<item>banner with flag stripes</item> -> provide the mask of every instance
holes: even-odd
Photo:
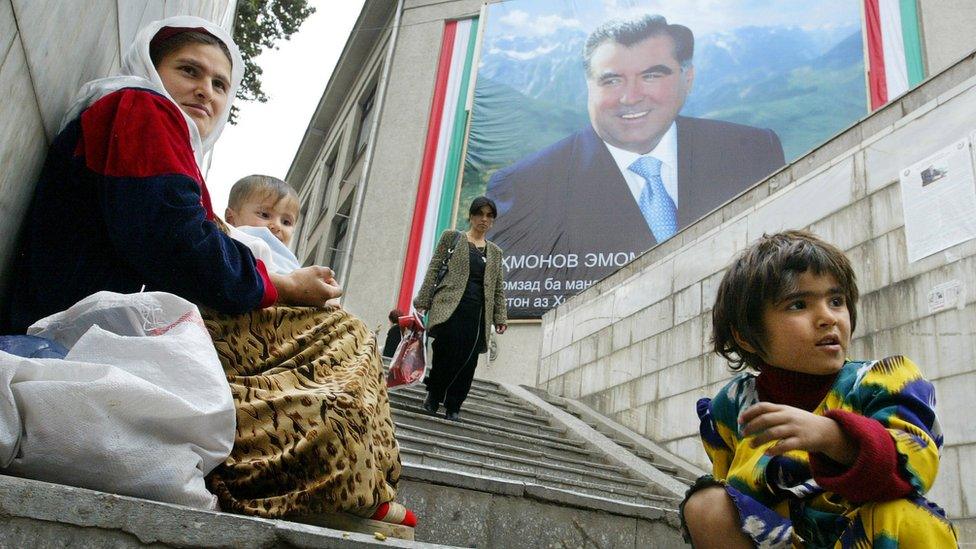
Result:
[[[920,83],[924,77],[917,5],[916,0],[864,0],[865,29],[867,48],[869,91],[871,110],[875,110]]]
[[[435,246],[442,231],[451,227],[458,188],[465,134],[467,127],[469,112],[467,105],[478,34],[478,18],[446,22],[444,30],[429,121],[408,245],[397,304],[401,310],[409,311],[413,297],[420,287]]]

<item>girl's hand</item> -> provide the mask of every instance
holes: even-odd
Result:
[[[844,465],[851,465],[856,457],[857,447],[834,420],[793,407],[765,402],[761,402],[746,409],[739,418],[739,424],[743,426],[743,435],[748,436],[756,435],[750,445],[755,448],[776,440],[774,445],[765,451],[767,455],[776,456],[794,450],[823,453],[833,460]]]
[[[273,274],[269,275],[278,292],[278,303],[288,305],[321,307],[326,305],[326,302],[342,295],[342,290],[334,278],[334,273],[330,268],[319,266],[311,266],[296,270],[286,275]]]
[[[505,324],[496,324],[495,327],[496,333],[500,335],[504,333],[507,329],[507,325]]]

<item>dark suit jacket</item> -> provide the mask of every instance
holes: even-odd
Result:
[[[656,243],[620,171],[603,142],[590,126],[492,175],[486,194],[498,203],[500,214],[489,237],[510,255],[537,253],[644,251]],[[771,130],[712,120],[677,117],[678,192],[678,227],[685,227],[784,165],[784,156],[778,136]]]
[[[510,280],[542,280],[547,277],[564,280],[597,280],[616,270],[626,256],[639,254],[655,245],[655,240],[610,152],[592,128],[588,127],[493,174],[488,184],[487,195],[497,202],[499,215],[489,237],[507,252]],[[771,130],[712,120],[677,117],[678,227],[685,227],[784,165],[784,156],[778,136]],[[576,254],[579,264],[574,268],[560,257],[543,268],[533,268],[535,258],[523,264],[520,256],[555,256]],[[586,254],[600,254],[615,261],[598,260],[595,266],[586,267]],[[534,312],[523,314],[512,311],[514,317],[535,316],[550,307],[530,307]],[[536,292],[527,295],[531,297],[547,294]],[[548,292],[553,295],[567,292]]]

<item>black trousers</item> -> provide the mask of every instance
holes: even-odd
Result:
[[[483,304],[475,304],[462,301],[446,322],[436,327],[436,336],[432,344],[433,354],[432,367],[426,383],[428,392],[438,404],[443,402],[448,412],[458,412],[470,389],[480,353],[486,346],[485,324],[483,318]]]

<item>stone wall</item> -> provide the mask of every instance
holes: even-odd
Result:
[[[725,363],[709,351],[710,312],[718,284],[731,257],[765,232],[807,227],[846,251],[854,264],[862,296],[851,357],[874,358],[903,353],[916,361],[936,387],[946,442],[939,477],[930,495],[966,528],[968,539],[976,539],[976,479],[969,464],[976,463],[976,428],[970,412],[976,377],[976,239],[912,263],[908,261],[898,171],[976,131],[976,62],[971,55],[774,175],[544,317],[538,386],[557,394],[579,399],[703,467],[709,464],[697,436],[696,400],[713,395],[730,376]],[[961,282],[964,296],[957,307],[930,314],[927,299],[934,286],[953,281]]]
[[[121,54],[144,24],[172,15],[189,14],[201,16],[230,28],[236,3],[231,0],[203,0],[191,2],[172,0],[88,0],[84,2],[68,2],[61,0],[0,0],[0,98],[0,188],[0,282],[0,289],[5,286],[10,257],[49,143],[56,134],[62,117],[72,98],[84,82],[112,74],[119,69]]]

